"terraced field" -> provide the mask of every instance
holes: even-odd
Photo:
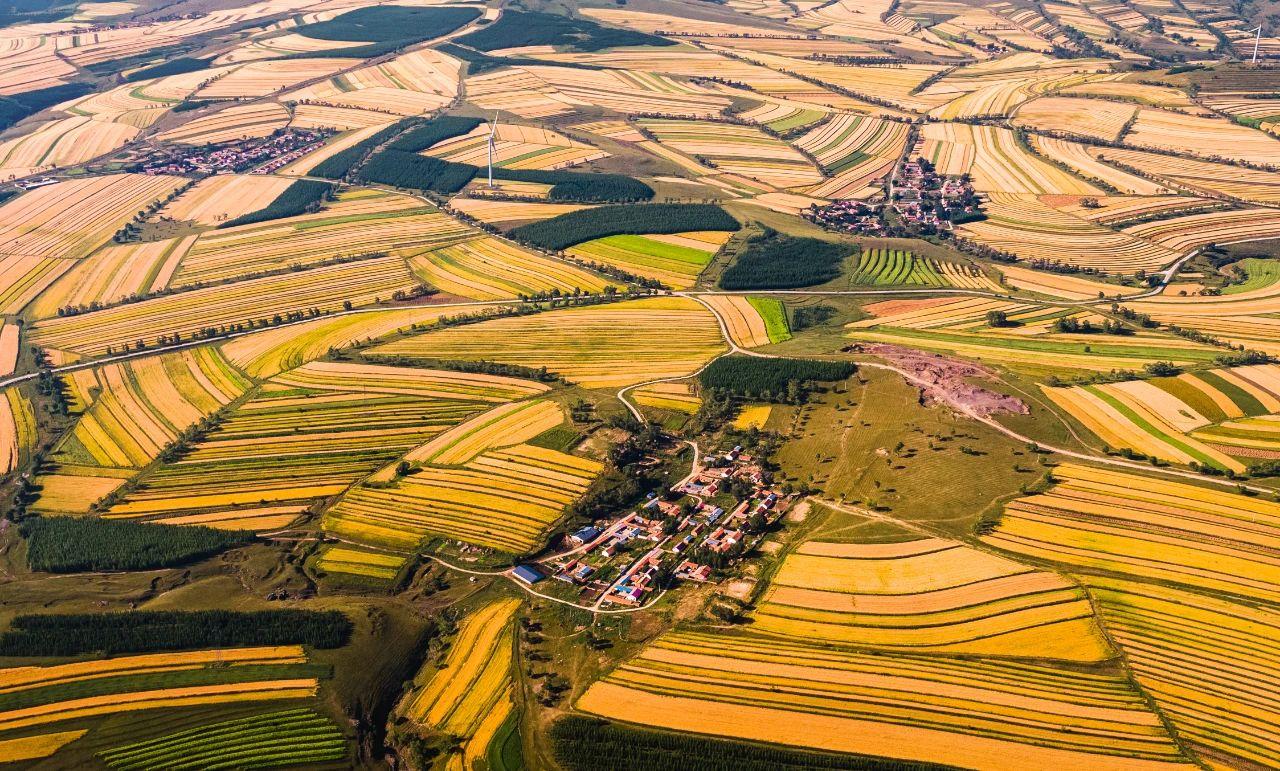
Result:
[[[998,529],[983,538],[986,543],[1024,557],[1051,561],[1089,571],[1103,571],[1270,603],[1280,600],[1276,579],[1280,565],[1267,547],[1280,525],[1280,504],[1228,492],[1117,471],[1065,464],[1053,470],[1055,485],[1045,492],[1016,500],[1007,505]]]
[[[328,667],[310,664],[301,646],[278,646],[154,654],[93,659],[67,664],[22,667],[0,670],[0,677],[7,686],[4,703],[0,707],[0,734],[94,716],[144,710],[251,701],[279,701],[314,697],[321,677],[327,677]]]
[[[910,251],[883,249],[868,249],[861,253],[853,279],[855,283],[871,285],[901,285],[948,286],[949,282],[943,276],[932,261],[916,257]]]
[[[513,600],[500,600],[480,607],[465,619],[442,667],[427,677],[402,705],[402,712],[411,721],[443,731],[459,738],[463,746],[460,761],[467,768],[473,768],[477,759],[486,757],[490,743],[513,709],[513,620],[520,602]]]
[[[617,235],[588,241],[569,247],[568,254],[584,261],[612,266],[636,275],[656,280],[674,289],[685,289],[693,285],[698,277],[732,233],[719,231],[699,231],[671,234],[635,235]]]
[[[909,652],[933,651],[960,654],[1097,661],[1110,658],[1109,647],[1093,619],[1092,610],[1082,588],[1061,577],[939,538],[888,544],[849,544],[808,542],[786,557],[752,615],[752,633],[836,646],[870,646]]]
[[[642,119],[636,123],[643,130],[652,134],[659,143],[686,155],[704,160],[723,172],[751,178],[780,189],[797,188],[820,183],[823,177],[804,156],[788,145],[767,135],[752,127],[706,121],[675,121]]]
[[[481,359],[546,369],[589,388],[617,387],[650,379],[689,375],[723,348],[719,329],[712,314],[694,301],[681,298],[655,298],[596,306],[587,306],[501,319],[412,336],[368,349],[368,355],[470,360]],[[667,333],[676,327],[683,332],[677,339]]]
[[[1136,369],[1158,360],[1186,363],[1211,363],[1219,354],[1215,348],[1158,332],[1140,331],[1128,336],[1075,335],[1054,330],[1057,319],[1072,315],[1081,321],[1090,314],[984,298],[937,298],[918,301],[894,301],[863,306],[873,317],[847,324],[849,338],[860,341],[898,344],[988,361],[1031,373],[1060,373],[1066,370],[1102,371]],[[1004,313],[1012,325],[1005,327],[991,327],[986,316],[991,311]]]
[[[1274,364],[1223,369],[1214,369],[1184,373],[1176,377],[1067,388],[1045,388],[1046,394],[1107,444],[1116,448],[1126,448],[1171,462],[1196,463],[1239,472],[1246,470],[1240,458],[1267,458],[1280,454],[1280,370]]]

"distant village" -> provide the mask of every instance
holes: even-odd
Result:
[[[975,191],[968,175],[946,176],[938,174],[933,164],[920,156],[901,164],[892,181],[890,200],[884,203],[872,203],[855,200],[838,200],[823,206],[813,205],[801,213],[806,219],[830,230],[864,236],[932,235],[950,231],[955,224],[982,219],[981,199]],[[884,184],[885,180],[878,179],[869,184]]]
[[[235,173],[270,174],[278,170],[322,146],[335,132],[330,129],[290,129],[280,129],[267,137],[246,139],[228,144],[196,147],[168,144],[155,148],[140,164],[142,172],[149,175],[171,174],[176,175]]]
[[[567,536],[566,551],[545,561],[517,566],[511,575],[529,586],[551,579],[567,586],[563,590],[580,604],[594,606],[642,606],[678,581],[706,582],[749,552],[794,501],[795,495],[783,495],[771,487],[769,476],[755,459],[738,447],[705,459],[703,467],[671,487],[666,494],[650,493],[644,504],[608,522],[602,519]]]

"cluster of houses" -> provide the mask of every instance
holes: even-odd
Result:
[[[836,200],[829,204],[821,206],[814,204],[802,212],[803,217],[826,229],[860,235],[875,236],[884,234],[885,228],[879,214],[878,207],[859,201],[851,200]]]
[[[892,205],[905,224],[919,231],[934,233],[950,229],[954,223],[982,218],[980,201],[967,175],[956,177],[944,177],[938,174],[934,166],[924,158],[918,157],[902,164],[895,180]]]
[[[549,578],[572,586],[581,600],[633,606],[642,604],[672,580],[710,582],[716,569],[708,560],[722,567],[747,550],[751,537],[748,524],[758,513],[768,522],[785,512],[792,501],[769,488],[762,468],[737,447],[730,451],[708,459],[707,467],[696,471],[672,487],[675,502],[651,493],[640,507],[612,521],[585,526],[567,536],[567,550],[558,557],[535,565],[523,565],[513,570],[513,577],[530,585]],[[752,494],[728,507],[726,488],[733,479],[735,489],[749,488]]]
[[[143,162],[142,170],[147,175],[170,174],[176,175],[238,173],[252,169],[254,173],[271,173],[319,147],[335,132],[328,129],[281,129],[268,137],[248,139],[215,147],[187,147],[166,145]]]

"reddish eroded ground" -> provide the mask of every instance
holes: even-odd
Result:
[[[864,344],[856,347],[860,351],[880,357],[896,367],[910,373],[930,385],[922,391],[927,401],[961,407],[983,417],[1001,413],[1028,414],[1030,409],[1021,399],[993,391],[967,381],[972,378],[995,379],[995,373],[975,364],[902,346],[885,344]]]

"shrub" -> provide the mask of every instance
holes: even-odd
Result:
[[[247,543],[255,537],[252,532],[219,530],[201,526],[180,526],[103,520],[96,517],[42,517],[24,521],[19,529],[27,542],[27,561],[32,570],[59,573],[110,570],[143,570],[180,565]]]
[[[242,646],[304,644],[319,648],[335,648],[346,644],[352,632],[352,622],[342,612],[282,609],[259,611],[204,610],[200,611],[135,611],[100,613],[22,615],[13,619],[10,630],[0,635],[0,656],[66,656],[94,652],[111,654]]]
[[[854,251],[852,246],[809,238],[802,238],[783,235],[767,229],[763,234],[750,240],[733,265],[724,272],[719,283],[722,288],[732,290],[805,287],[823,283],[839,277],[841,262]]]
[[[330,197],[333,189],[333,184],[311,180],[301,180],[294,182],[266,207],[221,224],[219,227],[223,228],[300,215],[314,209],[324,200]]]
[[[709,230],[716,231],[736,231],[741,225],[720,206],[709,204],[646,204],[636,205],[604,206],[576,211],[519,227],[508,233],[513,238],[548,249],[557,250],[593,239],[622,234],[659,234]]]

